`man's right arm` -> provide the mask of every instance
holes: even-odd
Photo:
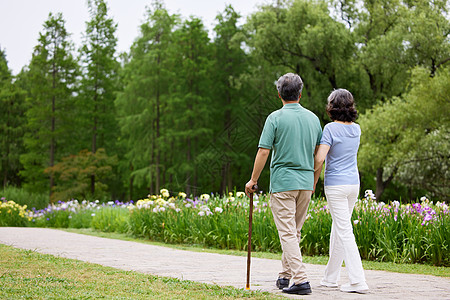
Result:
[[[246,194],[249,196],[249,194],[254,192],[253,186],[257,184],[258,180],[267,160],[270,153],[270,149],[263,148],[259,148],[255,160],[253,170],[250,181],[246,184],[245,189]]]

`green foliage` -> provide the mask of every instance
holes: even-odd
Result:
[[[117,163],[117,157],[111,157],[107,155],[105,149],[99,148],[95,154],[86,150],[80,151],[78,155],[71,155],[62,159],[59,163],[52,167],[47,168],[44,172],[51,174],[58,180],[58,184],[53,187],[53,192],[50,199],[54,202],[61,200],[65,201],[72,198],[77,198],[84,199],[91,198],[100,199],[104,198],[107,194],[108,187],[106,183],[111,174],[112,169]],[[95,193],[91,195],[91,177],[95,175]]]
[[[377,196],[410,200],[424,193],[448,200],[448,119],[440,117],[448,105],[447,70],[450,55],[448,1],[348,0],[296,0],[276,1],[262,5],[241,25],[240,14],[228,5],[217,16],[213,32],[208,32],[200,19],[193,16],[186,19],[168,12],[161,1],[154,1],[147,11],[139,35],[128,52],[117,55],[117,25],[110,15],[106,0],[88,0],[89,18],[77,61],[61,14],[50,14],[44,25],[30,64],[15,78],[8,69],[4,51],[0,51],[0,126],[0,174],[3,186],[15,185],[37,193],[66,192],[51,199],[92,196],[129,200],[158,191],[162,186],[196,195],[209,190],[224,194],[247,181],[264,121],[269,113],[282,107],[273,82],[286,71],[299,73],[305,84],[300,104],[316,113],[324,125],[329,121],[324,108],[331,89],[345,88],[353,92],[360,115],[363,131],[360,160],[361,181],[366,188],[376,188]],[[43,170],[54,167],[68,157],[76,157],[83,148],[95,153],[100,147],[117,158],[117,165],[112,165],[108,178],[100,180],[93,174],[79,182],[65,179]],[[260,186],[267,191],[269,172],[268,167],[261,173]],[[427,71],[414,71],[419,67]]]
[[[420,69],[414,70],[411,82],[411,90],[401,98],[395,98],[390,102],[376,107],[359,119],[363,134],[358,159],[360,168],[364,171],[371,172],[382,170],[384,178],[390,177],[410,187],[418,187],[426,189],[433,195],[447,200],[450,192],[448,185],[449,154],[449,131],[447,126],[450,122],[447,112],[450,108],[450,91],[448,83],[450,79],[450,69],[446,68],[438,71],[434,77],[430,77],[427,71]]]
[[[127,208],[105,207],[94,211],[92,217],[91,228],[104,232],[128,233],[128,223],[129,213]]]
[[[254,54],[278,68],[278,75],[282,75],[285,70],[300,74],[305,84],[305,91],[302,98],[304,105],[315,112],[324,119],[325,115],[324,110],[325,100],[331,90],[343,86],[349,82],[344,79],[352,70],[348,68],[350,59],[355,51],[355,43],[350,31],[342,24],[332,18],[326,3],[322,1],[318,2],[299,0],[263,6],[261,10],[251,15],[246,25],[249,32],[249,44],[252,48]]]
[[[22,166],[19,160],[20,155],[24,153],[23,138],[25,127],[25,117],[24,119],[25,107],[24,94],[17,84],[13,83],[13,78],[7,64],[6,56],[4,51],[0,49],[0,135],[2,138],[0,141],[0,177],[4,188],[8,185],[21,183],[18,174]]]

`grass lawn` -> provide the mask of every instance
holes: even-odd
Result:
[[[50,255],[38,253],[34,251],[18,249],[0,244],[0,299],[134,299],[271,299],[282,299],[272,294],[207,284],[143,274],[138,272],[124,271],[71,259],[61,258]]]
[[[404,264],[389,262],[363,261],[363,267],[367,270],[378,270],[402,273],[431,275],[445,277],[450,277],[450,267],[438,267],[430,265],[420,264]],[[102,237],[138,242],[184,250],[215,253],[230,255],[243,256],[247,255],[247,251],[224,250],[204,248],[200,246],[182,245],[166,244],[158,242],[154,242],[142,239],[134,238],[125,234],[100,232],[90,229],[63,229],[65,231]],[[306,263],[327,265],[328,257],[326,256],[322,256],[314,257],[304,256],[303,259]],[[281,259],[281,253],[252,252],[252,257],[275,259]]]

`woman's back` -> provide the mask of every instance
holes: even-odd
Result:
[[[357,165],[357,152],[359,147],[361,131],[359,125],[355,123],[347,124],[337,122],[333,122],[326,125],[323,132],[321,143],[330,146],[330,150],[328,152],[326,157],[325,180],[324,186],[341,185],[350,185],[359,184],[359,177]]]

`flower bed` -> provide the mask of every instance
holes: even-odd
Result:
[[[198,244],[206,247],[245,250],[247,245],[249,200],[243,192],[231,193],[226,197],[205,194],[195,198],[188,198],[183,192],[173,196],[164,188],[159,195],[150,195],[145,199],[124,203],[119,201],[104,203],[72,200],[51,205],[42,210],[29,210],[5,199],[0,210],[0,226],[23,226],[89,228],[110,232],[130,233],[135,236],[168,243]],[[449,251],[450,237],[448,204],[439,202],[435,203],[424,197],[417,203],[404,205],[395,200],[390,203],[376,202],[371,191],[367,191],[364,197],[356,203],[352,218],[355,236],[362,258],[371,260],[419,263],[429,263],[446,266],[450,265]],[[306,221],[302,230],[301,252],[306,255],[327,255],[329,251],[329,239],[332,220],[325,199],[315,199],[311,200]],[[254,196],[252,247],[254,251],[281,252],[281,247],[269,206],[268,195],[259,194]]]

